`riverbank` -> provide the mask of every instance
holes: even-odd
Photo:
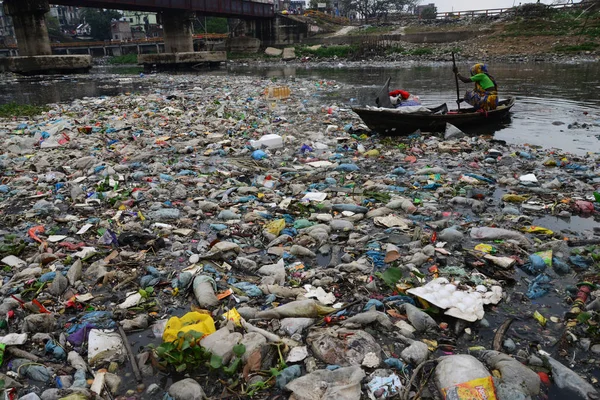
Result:
[[[600,365],[596,292],[586,295],[587,310],[571,311],[578,281],[597,282],[599,242],[596,232],[599,153],[576,155],[556,149],[506,143],[482,131],[469,136],[453,130],[439,134],[418,131],[408,137],[388,138],[371,134],[345,103],[333,99],[349,85],[332,80],[295,76],[284,81],[272,77],[158,74],[137,78],[133,86],[148,88],[146,93],[84,98],[50,106],[50,110],[31,118],[0,119],[1,160],[0,210],[4,223],[0,233],[3,283],[1,316],[12,333],[25,333],[4,355],[5,385],[28,384],[18,394],[46,392],[44,398],[57,398],[54,375],[60,375],[61,396],[86,389],[92,380],[105,379],[107,386],[96,383],[95,389],[130,398],[161,399],[167,391],[175,400],[189,400],[198,394],[266,397],[294,393],[297,399],[342,390],[347,400],[417,393],[428,399],[447,387],[461,364],[474,372],[503,400],[525,397],[584,398],[595,395]],[[196,334],[179,334],[182,321],[168,319],[185,316],[197,323]],[[287,85],[291,97],[267,98],[269,86]],[[129,353],[115,327],[122,325],[133,352]]]

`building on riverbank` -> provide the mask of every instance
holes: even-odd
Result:
[[[120,20],[111,22],[111,40],[129,40],[133,38],[131,26],[129,21]]]
[[[162,37],[162,25],[159,24],[157,13],[136,11],[124,10],[120,12],[123,14],[123,20],[129,22],[131,28],[133,39],[142,39],[148,37]]]
[[[77,7],[57,5],[51,5],[49,14],[57,19],[61,28],[63,29],[72,27],[76,27],[80,24],[81,20],[80,9]]]

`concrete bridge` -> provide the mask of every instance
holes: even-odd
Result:
[[[164,53],[164,41],[162,37],[155,38],[133,39],[125,41],[108,40],[104,41],[80,41],[50,44],[53,54],[87,54],[95,57],[110,56],[118,56],[131,53],[141,54]],[[228,34],[198,34],[193,36],[194,47],[196,50],[211,49],[218,44],[222,43],[228,38]],[[0,56],[18,56],[18,49],[17,45],[0,45]]]
[[[164,54],[141,55],[140,60],[143,64],[145,59],[154,64],[165,64],[178,63],[184,60],[191,64],[206,62],[206,55],[201,52],[194,53],[193,40],[193,21],[197,14],[245,19],[261,27],[268,25],[275,16],[273,4],[248,0],[35,0],[4,0],[4,9],[6,14],[12,17],[18,47],[19,57],[0,58],[0,72],[6,70],[23,73],[42,73],[48,70],[60,72],[88,70],[91,66],[91,57],[79,55],[53,55],[44,16],[50,10],[49,3],[83,7],[95,7],[160,12],[163,21]],[[225,61],[226,53],[218,54],[211,53],[210,62]],[[263,28],[254,30],[258,32],[271,32],[272,28]]]
[[[274,17],[274,7],[273,2],[245,0],[48,0],[52,4],[82,7],[103,8],[125,10],[143,11],[152,12],[160,12],[173,10],[198,12],[205,16],[227,17],[238,18],[270,18]]]

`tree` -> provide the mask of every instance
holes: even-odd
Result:
[[[87,8],[83,12],[83,19],[90,25],[92,37],[97,40],[106,40],[111,39],[111,20],[117,20],[123,16],[118,11],[114,10]]]
[[[59,21],[56,17],[48,14],[45,18],[45,21],[48,32],[49,37],[52,42],[69,42],[73,40],[69,35],[65,34],[61,28]]]
[[[213,17],[207,17],[203,18],[198,18],[195,23],[195,33],[228,33],[228,22],[227,18]]]
[[[436,19],[437,15],[437,8],[435,5],[431,4],[422,9],[420,15],[422,19],[427,19],[431,20],[432,19]]]
[[[387,16],[390,13],[398,13],[406,10],[411,7],[414,7],[419,0],[341,0],[340,4],[344,14],[355,13],[360,17],[365,19],[370,18],[379,18]]]

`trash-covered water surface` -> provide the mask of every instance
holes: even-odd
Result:
[[[401,138],[383,138],[369,131],[349,108],[324,101],[342,86],[336,82],[301,79],[279,82],[254,77],[176,76],[155,75],[146,79],[155,88],[146,94],[84,99],[51,106],[51,111],[33,119],[1,120],[0,255],[2,266],[0,341],[2,389],[14,399],[200,399],[204,398],[399,399],[485,399],[597,398],[600,311],[598,268],[600,237],[594,223],[600,204],[597,152],[578,156],[552,149],[511,145],[487,136],[468,136],[450,126],[445,135],[420,132]]]

